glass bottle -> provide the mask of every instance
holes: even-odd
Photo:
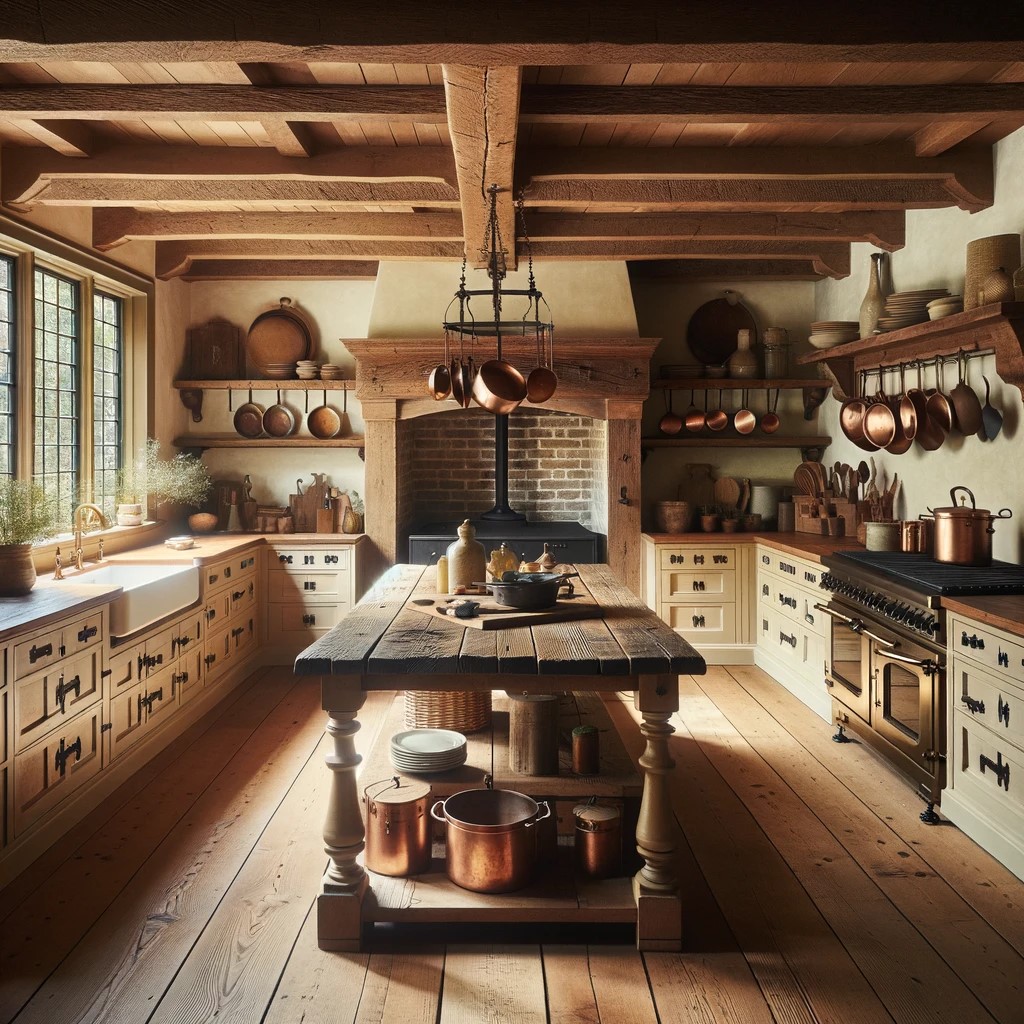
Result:
[[[874,333],[879,319],[885,308],[885,297],[881,283],[881,264],[885,253],[872,253],[870,257],[872,264],[869,274],[868,288],[860,307],[859,325],[860,337],[865,338],[871,337]]]
[[[750,379],[756,378],[758,374],[758,360],[756,355],[752,350],[752,332],[748,329],[740,329],[737,334],[737,350],[728,358],[729,376],[733,378]]]

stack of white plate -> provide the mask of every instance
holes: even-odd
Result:
[[[296,364],[296,372],[299,379],[308,380],[317,378],[319,374],[319,365],[316,361],[310,360],[299,360]]]
[[[399,771],[413,773],[429,773],[446,771],[460,766],[465,763],[467,754],[467,739],[460,733],[450,730],[425,728],[403,731],[392,737],[390,751],[392,763]]]
[[[334,380],[343,379],[344,373],[343,368],[335,364],[325,363],[320,368],[320,373],[321,379],[328,380]]]
[[[272,379],[292,379],[295,374],[295,363],[284,363],[268,362],[262,366],[265,377]]]
[[[930,301],[942,297],[949,297],[948,288],[939,288],[900,292],[896,292],[886,298],[884,314],[878,318],[876,333],[883,333],[924,322],[929,319],[928,306]]]
[[[950,295],[938,298],[931,301],[927,304],[929,318],[933,321],[949,315],[963,311],[963,297],[960,295]]]
[[[812,346],[821,349],[829,348],[848,341],[856,340],[859,336],[859,322],[849,321],[822,321],[810,323],[811,333],[808,340]]]

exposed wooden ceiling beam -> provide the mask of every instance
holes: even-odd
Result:
[[[497,89],[515,88],[520,121],[525,124],[630,122],[635,123],[714,122],[879,123],[915,120],[990,120],[1024,112],[1024,83],[947,83],[942,85],[828,86],[688,86],[526,85],[518,99],[520,76],[518,69],[447,65],[463,77],[459,87],[479,91],[487,74],[500,76],[490,84],[492,102]],[[171,120],[245,120],[305,122],[385,120],[404,123],[444,123],[451,90],[447,87],[410,85],[383,86],[365,85],[281,86],[273,85],[119,85],[77,84],[0,86],[0,112],[23,118],[62,118],[110,120],[156,116]]]
[[[182,274],[182,279],[187,281],[305,279],[320,280],[376,280],[378,268],[378,262],[347,260],[192,260],[186,273]]]
[[[722,261],[709,259],[639,262],[630,264],[630,277],[643,280],[712,280],[716,281],[763,280],[822,280],[825,275],[818,271],[810,261],[784,261],[780,260],[752,261]]]
[[[750,5],[742,0],[720,0],[695,12],[656,0],[591,0],[583,17],[577,5],[524,0],[513,6],[475,5],[470,17],[457,7],[426,4],[419,0],[397,0],[374,7],[348,4],[325,5],[319,0],[295,0],[286,7],[235,0],[189,6],[123,0],[113,18],[106,0],[50,0],[44,5],[24,2],[7,5],[0,61],[78,60],[83,61],[318,61],[494,64],[496,45],[507,64],[579,64],[644,62],[1017,60],[1024,34],[1014,6],[971,9],[969,18],[958,5],[927,4],[914,0],[882,6],[841,0],[828,4],[776,3],[769,17],[752,17]]]
[[[15,126],[61,155],[76,159],[90,157],[95,150],[95,141],[91,127],[87,124],[80,121],[61,119],[19,120],[13,120]]]
[[[986,120],[947,120],[929,124],[918,130],[913,137],[916,155],[922,157],[932,157],[940,155],[957,145],[968,140],[986,127],[990,122]]]
[[[162,278],[178,276],[185,272],[192,260],[213,258],[245,260],[328,259],[454,260],[462,258],[460,242],[432,241],[327,240],[311,239],[211,239],[203,237],[173,241],[161,241],[156,243],[156,275]],[[611,241],[537,242],[532,249],[537,260],[622,260],[682,258],[715,258],[731,260],[789,259],[814,263],[820,273],[835,277],[848,275],[850,267],[849,244],[792,242],[641,240],[622,239]]]
[[[474,268],[487,266],[480,248],[491,249],[487,235],[490,201],[488,190],[492,184],[499,188],[496,199],[497,226],[510,270],[516,267],[515,210],[512,193],[522,69],[518,67],[471,67],[445,64],[442,69],[449,132],[452,142],[459,187],[466,257]]]
[[[168,212],[117,208],[96,208],[93,212],[93,247],[107,251],[133,239],[176,240],[191,238],[255,238],[419,240],[461,240],[463,223],[459,215],[447,212],[397,213]],[[891,252],[904,246],[906,217],[900,212],[855,212],[842,214],[673,214],[652,215],[528,213],[528,231],[533,242],[583,240],[647,239],[732,240],[784,240],[810,242],[868,241]]]

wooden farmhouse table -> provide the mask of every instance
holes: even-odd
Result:
[[[678,708],[678,674],[704,674],[705,661],[691,646],[639,601],[606,565],[580,565],[577,584],[600,604],[604,617],[495,630],[468,628],[456,619],[427,614],[409,605],[434,595],[435,568],[399,564],[388,571],[339,624],[300,654],[295,663],[296,674],[321,676],[322,702],[334,750],[325,759],[332,776],[324,833],[328,864],[318,901],[318,941],[321,949],[351,951],[361,948],[366,926],[378,921],[481,922],[635,922],[638,948],[669,951],[680,947],[682,915],[674,864],[677,830],[668,793],[674,763],[669,754],[670,717]],[[394,879],[366,872],[360,862],[365,836],[356,772],[361,760],[355,749],[359,710],[369,690],[556,692],[560,691],[633,692],[646,745],[639,762],[644,774],[635,837],[641,867],[634,877],[588,882],[543,866],[538,883],[527,890],[496,895],[467,892],[449,881],[443,871],[410,879]]]

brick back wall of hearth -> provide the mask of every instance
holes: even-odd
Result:
[[[538,410],[518,411],[509,418],[509,502],[515,510],[525,513],[531,521],[576,521],[597,532],[606,531],[606,463],[607,435],[605,422],[576,415]],[[412,472],[401,476],[411,482],[415,521],[443,521],[477,516],[494,505],[494,417],[484,411],[458,409],[406,421],[402,439],[403,455],[412,454]]]

